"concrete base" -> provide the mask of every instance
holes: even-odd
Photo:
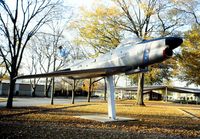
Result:
[[[119,122],[132,121],[136,121],[137,119],[132,118],[120,117],[116,117],[116,119],[111,119],[107,117],[109,116],[105,115],[83,115],[81,116],[75,116],[73,117],[89,120],[91,120],[104,123],[113,122]]]

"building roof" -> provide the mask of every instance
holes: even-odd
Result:
[[[143,90],[145,91],[160,90],[166,90],[167,88],[167,91],[181,93],[189,93],[196,94],[200,94],[200,89],[190,88],[186,87],[182,87],[170,86],[157,85],[155,86],[145,86]],[[135,86],[130,86],[128,87],[116,87],[116,90],[120,90],[131,91],[137,91],[137,88],[139,87]]]

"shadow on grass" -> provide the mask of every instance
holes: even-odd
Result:
[[[58,110],[60,110],[70,108],[81,107],[86,106],[93,105],[95,104],[79,104],[81,105],[66,106],[58,108],[52,108],[36,107],[20,107],[9,109],[6,108],[2,110],[5,110],[9,112],[16,111],[16,113],[4,114],[0,115],[0,118],[7,118],[11,117],[24,115],[28,114],[41,113],[53,111],[54,112]],[[20,112],[21,111],[23,112]]]

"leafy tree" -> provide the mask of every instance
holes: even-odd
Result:
[[[178,74],[177,71],[177,62],[176,64],[177,58],[175,57],[172,58],[167,60],[161,63],[152,65],[148,67],[148,70],[150,70],[146,73],[145,74],[144,84],[147,85],[160,85],[164,83],[170,82],[170,81],[173,76]],[[131,81],[131,85],[133,85],[137,84],[137,80],[138,76],[137,74],[132,74],[134,75],[129,75],[129,77],[128,77]]]
[[[178,67],[179,72],[179,76],[178,76],[181,80],[185,81],[189,84],[191,84],[193,83],[197,85],[200,85],[200,48],[200,26],[198,25],[194,25],[190,31],[185,32],[185,39],[183,44],[181,48],[181,52],[180,56],[178,60],[179,68]]]
[[[166,11],[162,13],[166,13],[165,14],[170,11],[167,8],[168,2],[166,1],[162,2],[155,0],[147,0],[149,1],[142,0],[138,0],[135,2],[133,2],[129,0],[114,0],[117,4],[121,10],[124,16],[122,22],[118,22],[124,30],[136,35],[139,38],[146,39],[151,38],[154,36],[163,36],[168,35],[169,30],[173,28],[178,24],[177,20],[173,21],[175,22],[170,22],[171,20],[167,22],[163,20],[167,17],[165,15],[161,14],[161,11]],[[150,67],[150,71],[145,77],[146,83],[150,84],[159,83],[161,82],[162,77],[157,75],[162,72],[157,64],[153,66],[158,68],[154,69]],[[135,78],[137,77],[138,79],[137,103],[139,105],[144,105],[143,98],[144,73],[139,73],[141,74],[131,76]]]
[[[145,3],[141,3],[137,0],[137,6],[142,6],[146,8],[144,9],[136,8],[140,11],[137,14],[134,8],[134,7],[129,11],[130,10],[128,5],[130,4],[123,0],[117,0],[115,1],[119,7],[115,7],[107,8],[103,6],[98,7],[93,11],[95,12],[89,11],[91,12],[84,12],[87,13],[82,16],[87,18],[80,22],[83,26],[78,25],[79,29],[80,35],[87,44],[89,44],[94,47],[97,52],[104,53],[109,50],[117,46],[123,36],[119,35],[122,34],[126,32],[130,32],[136,35],[137,37],[142,38],[147,38],[149,30],[149,24],[150,18],[153,14],[154,2],[149,5],[145,5]],[[133,15],[129,14],[133,11]],[[115,11],[113,12],[108,12],[110,11]],[[116,41],[111,41],[113,40],[118,40]],[[130,5],[133,6],[133,3]],[[85,20],[86,22],[83,22]],[[103,47],[103,52],[102,50]],[[143,101],[142,104],[143,106]]]
[[[61,4],[60,0],[39,0],[41,1],[35,0],[26,0],[28,1],[20,0],[16,0],[11,2],[13,3],[8,3],[11,1],[4,0],[0,0],[0,12],[1,10],[0,19],[0,32],[2,41],[0,49],[0,54],[3,59],[5,65],[8,72],[10,76],[10,88],[8,96],[7,107],[10,108],[12,107],[13,96],[14,92],[16,79],[14,78],[18,75],[18,71],[20,67],[24,52],[25,49],[29,41],[42,26],[48,22],[54,19],[57,11],[56,7],[60,5]]]
[[[7,71],[5,66],[2,61],[0,64],[0,83],[4,80],[9,80],[9,76],[7,75]]]
[[[112,30],[113,26],[116,31],[109,32],[109,34],[113,32],[118,32],[118,38],[119,42],[126,36],[137,36],[138,38],[145,39],[156,37],[166,36],[173,33],[177,28],[181,26],[180,20],[182,16],[176,10],[172,10],[174,5],[167,0],[163,1],[155,0],[138,0],[134,1],[128,0],[113,0],[115,6],[111,7],[113,9],[118,12],[115,12],[114,16],[108,14],[108,12],[102,16],[97,16],[98,10],[91,11],[85,16],[83,13],[83,20],[87,16],[87,22],[83,23],[81,27],[78,23],[81,39],[87,44],[91,44],[98,52],[103,48],[111,49],[108,46],[114,45],[116,43],[106,41],[106,45],[102,43],[97,43],[99,39],[105,41],[107,29]],[[146,82],[149,84],[156,84],[154,83],[160,84],[163,80],[163,76],[169,79],[170,68],[162,65],[164,68],[160,69],[160,65],[157,64],[152,66],[157,68],[155,69],[150,67],[150,72],[145,77]],[[143,93],[142,87],[144,83],[144,72],[138,75],[140,76],[134,75],[133,77],[138,79],[138,94],[137,105],[144,105],[142,95],[142,91]],[[90,24],[94,22],[96,17],[98,17],[98,22],[91,25]],[[103,32],[104,36],[99,37],[99,32]],[[81,32],[81,29],[88,31],[89,32]],[[108,26],[107,28],[101,28],[101,26]],[[95,17],[91,16],[90,13],[94,14]],[[101,48],[96,49],[96,46],[101,47]],[[89,31],[92,27],[92,32]],[[100,8],[104,8],[102,5]],[[110,37],[115,36],[114,34]],[[82,20],[79,21],[82,23]],[[92,39],[95,38],[95,41]]]
[[[81,37],[76,40],[80,44],[84,45],[88,45],[88,44],[93,47],[97,55],[100,53],[104,53],[118,46],[122,37],[120,33],[121,27],[120,29],[119,25],[114,23],[113,20],[115,20],[119,19],[121,15],[115,7],[106,7],[102,5],[100,5],[93,11],[87,10],[82,8],[82,18],[77,21],[72,23],[74,28],[78,29],[80,36]]]
[[[187,30],[184,35],[185,37],[184,43],[183,44],[181,48],[182,51],[177,60],[178,62],[175,72],[175,73],[178,77],[180,79],[187,82],[187,84],[191,84],[193,83],[197,85],[199,85],[198,73],[199,59],[199,55],[198,51],[199,45],[199,31],[198,33],[200,26],[200,13],[199,15],[200,2],[197,0],[182,0],[176,1],[178,0],[172,0],[172,4],[173,2],[175,6],[175,10],[179,12],[179,15],[183,15],[184,18],[182,18],[183,23],[187,26]],[[191,28],[189,31],[188,28]]]

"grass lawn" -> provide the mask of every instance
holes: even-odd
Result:
[[[0,102],[6,102],[8,100],[5,98],[0,98]]]
[[[194,115],[198,118],[200,118],[200,110],[199,106],[191,105],[178,105],[174,104],[155,101],[149,101],[145,102],[146,106],[140,107],[135,105],[135,101],[131,100],[127,100],[125,101],[116,101],[116,108],[117,116],[121,116],[133,118],[137,118],[137,121],[120,122],[110,123],[102,123],[89,120],[85,120],[73,117],[73,116],[89,114],[107,114],[107,103],[103,102],[81,103],[65,105],[55,105],[53,106],[49,105],[37,107],[19,108],[8,109],[4,108],[0,108],[0,137],[3,138],[82,138],[86,139],[91,138],[200,138],[200,120],[195,120],[186,114],[181,111],[180,109],[186,110]]]

